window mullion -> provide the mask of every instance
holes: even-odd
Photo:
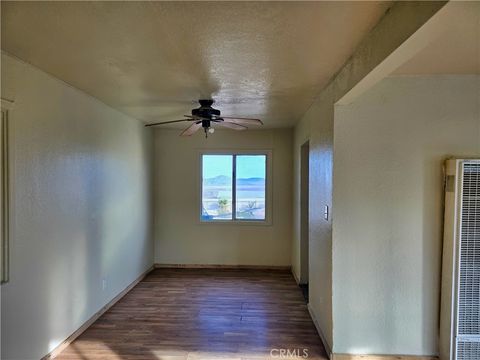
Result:
[[[232,163],[233,165],[232,172],[232,220],[237,220],[236,213],[236,154],[233,154],[233,159]]]

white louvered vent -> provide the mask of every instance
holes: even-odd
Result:
[[[457,344],[457,359],[466,360],[479,360],[480,358],[480,342],[476,341],[458,341]]]
[[[456,360],[480,360],[480,163],[466,162],[463,165],[461,191],[460,240],[459,242],[458,287],[456,356]]]

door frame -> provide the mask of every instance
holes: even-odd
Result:
[[[308,140],[302,144],[300,150],[300,280],[300,284],[308,284],[309,278],[309,176],[310,172],[309,167],[309,157],[310,149],[309,140]]]

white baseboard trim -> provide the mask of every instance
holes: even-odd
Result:
[[[237,269],[256,270],[267,270],[290,271],[292,266],[259,265],[234,265],[212,264],[163,264],[157,263],[153,265],[156,268],[179,269],[224,269],[233,270]]]
[[[333,354],[332,360],[438,360],[438,356],[433,356],[411,355],[370,355],[348,354]]]
[[[326,340],[326,338],[323,333],[319,325],[315,315],[314,311],[311,307],[310,304],[306,304],[311,318],[316,328],[322,342],[326,351],[327,355],[328,356],[330,360],[333,360],[332,353],[330,346]]]
[[[300,280],[297,276],[293,268],[294,267],[291,267],[291,271],[292,275],[294,278],[298,286],[299,284],[300,286]]]
[[[144,272],[135,280],[104,306],[83,324],[73,333],[55,348],[46,355],[40,359],[45,360],[53,359],[57,356],[78,337],[90,326],[108,310],[113,306],[134,287],[149,273],[154,269],[154,265]]]
[[[346,354],[332,353],[331,349],[319,325],[313,310],[309,304],[307,304],[310,315],[328,355],[330,360],[439,360],[438,356],[412,355],[382,355],[374,354],[370,355],[366,354]]]
[[[298,284],[297,278],[290,266],[274,266],[252,265],[224,265],[180,264],[154,264],[104,306],[54,349],[40,359],[47,360],[53,359],[57,356],[78,337],[91,325],[141,281],[155,268],[168,268],[205,269],[246,269],[290,271]],[[438,360],[438,356],[404,355],[376,355],[354,354],[333,354],[319,325],[313,310],[308,303],[307,307],[311,318],[316,328],[322,342],[328,355],[330,360]]]

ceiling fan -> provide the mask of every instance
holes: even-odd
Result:
[[[182,122],[192,122],[192,124],[183,131],[179,136],[191,136],[201,128],[204,128],[205,137],[208,137],[208,133],[213,134],[215,130],[211,125],[217,125],[236,130],[246,130],[249,125],[263,125],[262,121],[258,119],[234,117],[229,117],[221,116],[220,110],[214,109],[212,106],[215,100],[207,99],[203,99],[199,101],[201,107],[192,110],[190,115],[183,115],[187,118],[185,119],[146,124],[147,127],[168,124]]]

